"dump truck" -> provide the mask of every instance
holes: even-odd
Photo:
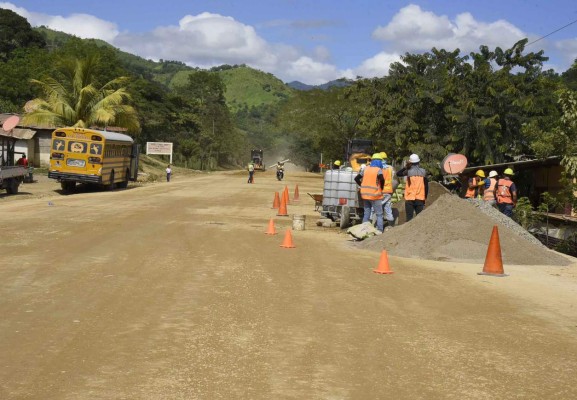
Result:
[[[8,132],[13,128],[5,129],[6,123],[0,131],[0,190],[4,189],[9,194],[17,194],[19,189],[20,184],[24,181],[25,176],[28,175],[28,170],[24,166],[14,165],[15,161],[15,147],[16,139]]]
[[[265,171],[266,168],[264,162],[263,154],[263,150],[261,149],[253,149],[251,152],[251,162],[255,164],[254,165],[255,170],[258,170]]]
[[[28,173],[27,168],[20,166],[0,166],[0,189],[5,189],[8,194],[17,194],[19,189],[19,185],[23,182],[25,177]]]

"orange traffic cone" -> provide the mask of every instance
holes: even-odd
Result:
[[[495,225],[493,229],[488,248],[483,270],[483,271],[477,274],[482,275],[488,275],[500,277],[508,276],[504,273],[500,243],[498,229],[499,228]]]
[[[286,185],[285,188],[283,192],[283,197],[285,198],[285,202],[288,206],[290,200],[289,197],[289,193],[288,188]]]
[[[295,248],[295,245],[293,244],[292,235],[290,229],[287,229],[285,235],[283,242],[280,246],[280,247],[287,248]]]
[[[277,233],[275,229],[274,222],[273,218],[271,218],[269,222],[268,228],[265,234],[270,235],[276,235]]]
[[[279,209],[277,215],[278,216],[288,216],[287,206],[286,201],[284,195],[281,199]]]
[[[394,272],[390,270],[389,264],[388,257],[386,250],[383,250],[381,254],[379,264],[378,266],[373,272],[381,274],[391,274]]]
[[[279,194],[278,192],[275,192],[275,195],[272,207],[272,209],[279,209],[280,205],[280,201]]]
[[[293,201],[300,201],[300,196],[299,194],[298,183],[295,187],[293,199]]]

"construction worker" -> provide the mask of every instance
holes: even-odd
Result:
[[[465,194],[465,198],[482,198],[482,192],[485,186],[485,174],[483,170],[478,170],[473,178],[469,178],[467,190]]]
[[[406,177],[406,182],[404,198],[405,202],[406,220],[408,222],[413,218],[413,214],[417,215],[424,209],[425,203],[429,188],[428,185],[427,172],[419,166],[420,160],[418,154],[411,154],[408,161],[402,169],[397,172],[397,177]]]
[[[382,167],[383,166],[380,154],[377,153],[373,155],[371,163],[364,170],[359,172],[355,179],[356,183],[360,186],[360,193],[364,203],[364,208],[363,223],[368,222],[371,216],[371,211],[374,211],[377,219],[377,230],[383,232],[384,228],[383,219],[383,205],[382,207],[384,180]]]
[[[393,183],[394,173],[393,167],[387,164],[387,156],[386,152],[381,152],[380,155],[382,158],[383,169],[382,167],[384,181],[383,192],[383,202],[382,200],[384,217],[387,221],[389,227],[394,227],[395,221],[392,210],[392,195],[395,188]]]
[[[254,175],[255,167],[254,162],[250,162],[248,165],[248,169],[249,175],[247,184],[248,183],[253,183],[254,181]]]
[[[336,160],[336,162],[335,160],[332,166],[332,170],[339,170],[341,166],[341,162],[340,160]]]
[[[483,197],[484,202],[493,206],[496,204],[495,193],[497,182],[498,173],[494,170],[489,172],[488,178],[485,181],[485,186],[484,190]]]
[[[517,189],[511,178],[515,174],[511,168],[506,168],[503,173],[503,177],[497,181],[495,194],[496,196],[496,202],[500,211],[508,217],[512,217],[513,208],[516,206],[517,200]]]

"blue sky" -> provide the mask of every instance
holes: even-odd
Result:
[[[81,37],[102,39],[123,50],[149,59],[179,60],[189,65],[205,68],[223,64],[245,64],[273,74],[286,82],[297,80],[310,84],[319,84],[342,77],[350,78],[383,76],[387,74],[389,65],[406,52],[421,53],[434,47],[450,50],[460,48],[463,53],[478,50],[480,45],[508,48],[524,37],[535,40],[577,19],[577,1],[561,0],[485,0],[469,1],[447,0],[411,1],[389,0],[182,0],[104,0],[92,1],[70,0],[0,0],[0,8],[8,8],[27,18],[33,26],[43,25]],[[570,26],[528,47],[528,51],[545,50],[545,55],[551,57],[546,67],[563,73],[577,58],[577,22]]]

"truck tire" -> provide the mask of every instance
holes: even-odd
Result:
[[[19,185],[19,181],[16,179],[10,179],[7,186],[6,185],[6,190],[8,194],[16,194],[18,193]]]
[[[349,227],[351,222],[350,217],[350,210],[349,206],[342,206],[341,214],[340,219],[340,227],[341,229],[345,229]]]

